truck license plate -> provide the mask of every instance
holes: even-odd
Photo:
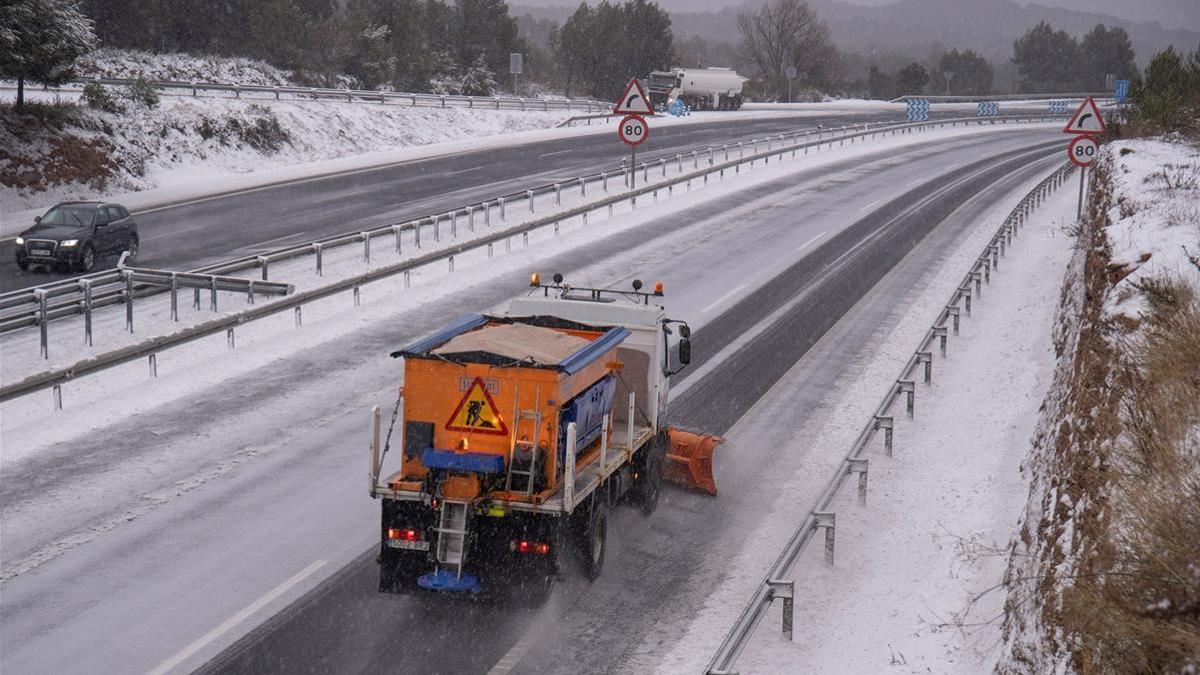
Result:
[[[429,541],[418,541],[396,540],[389,539],[387,543],[390,548],[402,549],[428,551],[430,547]]]

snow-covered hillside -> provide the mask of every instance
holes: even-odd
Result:
[[[0,114],[0,214],[47,206],[63,199],[92,198],[170,185],[221,174],[236,173],[437,142],[550,127],[574,113],[567,111],[535,111],[379,106],[323,101],[281,101],[163,96],[157,106],[147,106],[122,88],[105,89],[113,103],[108,110],[33,90],[29,97],[40,104],[39,115],[18,117],[7,110]],[[81,68],[82,74],[188,80],[203,79],[271,84],[290,84],[287,73],[250,60],[153,55],[109,50],[95,53]]]

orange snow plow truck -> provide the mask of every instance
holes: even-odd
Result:
[[[546,285],[534,274],[530,296],[514,301],[503,316],[468,315],[429,337],[391,354],[404,360],[404,384],[382,444],[380,409],[373,410],[371,496],[381,499],[380,591],[401,593],[442,592],[473,596],[519,590],[524,598],[544,598],[567,555],[577,558],[589,579],[598,578],[604,561],[609,508],[631,502],[648,516],[655,510],[664,478],[715,495],[711,454],[721,439],[669,428],[665,423],[669,379],[690,362],[690,330],[685,322],[669,319],[653,300],[662,296],[661,283],[648,293],[637,280],[630,291],[570,287],[558,274]],[[381,479],[382,466],[390,450],[399,456],[399,470]],[[677,367],[672,369],[671,336],[677,332]]]

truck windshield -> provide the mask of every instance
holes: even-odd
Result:
[[[95,208],[91,206],[64,206],[60,205],[52,208],[47,212],[40,222],[41,225],[52,225],[59,226],[63,225],[74,226],[91,225]]]
[[[676,79],[674,75],[670,73],[651,73],[648,82],[648,87],[656,89],[670,89],[676,86]]]

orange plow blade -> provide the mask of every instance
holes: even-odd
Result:
[[[675,428],[669,428],[670,446],[666,456],[667,461],[664,467],[664,479],[678,484],[715,495],[717,490],[713,476],[712,465],[713,452],[716,446],[723,443],[724,439],[717,436],[704,435]]]

